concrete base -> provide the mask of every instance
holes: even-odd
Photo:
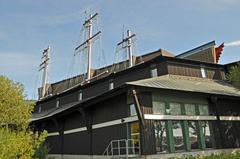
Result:
[[[213,154],[230,153],[236,151],[240,151],[240,149],[209,149],[207,150],[186,152],[181,152],[168,154],[164,154],[148,155],[147,155],[142,158],[149,159],[160,159],[177,158],[181,158],[181,157],[189,155],[194,156],[208,156],[212,154]]]
[[[139,157],[134,157],[134,159],[161,159],[176,158],[180,158],[187,155],[196,156],[207,156],[212,154],[229,153],[237,151],[240,151],[239,147],[238,149],[211,149],[200,151],[182,152],[167,154],[161,154],[147,155],[143,155]],[[119,158],[117,156],[115,157],[107,156],[95,155],[91,156],[87,155],[68,155],[50,154],[52,155],[48,155],[47,159],[110,159],[115,158],[115,159]]]

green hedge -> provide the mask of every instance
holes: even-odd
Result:
[[[236,151],[231,153],[227,153],[215,154],[215,155],[213,154],[209,156],[189,156],[187,155],[177,159],[240,159],[240,151]],[[172,159],[174,159],[173,157]]]

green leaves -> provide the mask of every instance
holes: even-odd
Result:
[[[47,132],[39,133],[38,132],[34,133],[30,131],[28,127],[30,119],[32,114],[31,113],[34,107],[33,103],[27,103],[24,99],[23,91],[24,91],[22,84],[14,82],[3,76],[0,76],[0,159],[16,159],[14,158],[23,159],[32,159],[36,151],[47,136]]]
[[[240,89],[240,63],[236,64],[238,65],[232,67],[227,75],[227,79],[236,87]]]

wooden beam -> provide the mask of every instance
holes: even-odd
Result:
[[[144,124],[145,126],[144,121],[143,113],[142,113],[140,104],[138,99],[137,94],[135,90],[132,90],[132,92],[134,99],[135,106],[137,114],[138,118],[139,116],[140,123],[143,127],[144,129]]]

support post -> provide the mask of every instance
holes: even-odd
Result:
[[[144,129],[144,118],[143,114],[141,110],[140,104],[135,90],[132,90],[132,95],[133,93],[134,100],[136,111],[140,121],[140,123],[143,127]]]

